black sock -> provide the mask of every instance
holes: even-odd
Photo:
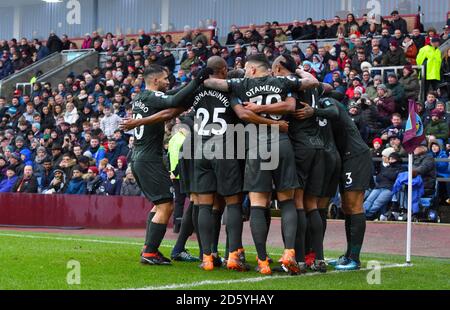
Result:
[[[305,262],[305,236],[307,223],[306,218],[305,211],[302,209],[298,209],[296,210],[297,214],[297,228],[296,241],[295,248],[296,258],[297,262]]]
[[[308,254],[312,252],[313,251],[312,246],[311,236],[310,225],[311,227],[310,221],[308,217],[306,217],[307,224],[306,223],[305,238],[305,253]],[[306,216],[306,214],[304,215]]]
[[[252,206],[251,209],[250,224],[252,236],[254,241],[258,256],[259,260],[265,261],[267,257],[266,244],[268,232],[268,228],[266,218],[265,216],[267,207]]]
[[[297,218],[296,209],[295,205],[294,200],[288,200],[286,201],[280,202],[280,208],[282,212],[281,221],[283,233],[285,241],[284,246],[285,244],[285,249],[295,249],[295,244],[297,229]]]
[[[324,259],[323,248],[323,233],[322,220],[320,216],[319,212],[317,209],[313,210],[307,214],[308,219],[308,223],[310,226],[311,241],[313,250],[315,252],[316,256],[316,260],[322,260]]]
[[[238,204],[227,206],[227,228],[229,244],[229,252],[233,252],[237,251],[240,247],[242,243],[242,207],[240,204]]]
[[[212,237],[211,252],[214,253],[218,253],[218,246],[221,228],[222,211],[214,209],[212,211],[213,226]]]
[[[177,254],[185,250],[185,246],[188,239],[192,234],[194,232],[193,217],[192,213],[193,211],[193,203],[191,202],[185,212],[182,219],[180,231],[175,245],[172,251],[172,253]]]
[[[147,246],[149,245],[150,225],[154,216],[155,216],[156,212],[149,212],[147,221],[146,226],[146,230],[145,243],[143,243]]]
[[[201,240],[198,228],[198,221],[199,209],[199,205],[195,205],[194,203],[192,213],[192,221],[194,228],[195,233],[197,238],[199,249],[199,254],[201,258],[203,254],[203,253]]]
[[[167,224],[163,224],[153,223],[153,221],[150,225],[149,234],[149,243],[146,248],[145,253],[153,253],[157,252],[166,232],[167,226]]]
[[[364,239],[365,232],[366,228],[366,218],[364,212],[363,214],[351,215],[351,239],[350,258],[355,261],[360,262],[360,254]]]
[[[268,208],[264,208],[265,213],[265,217],[267,228],[267,232],[266,239],[267,239],[269,231],[270,231],[271,221],[271,211],[270,207]]]
[[[345,255],[345,257],[349,257],[350,256],[351,242],[351,220],[352,220],[350,215],[345,215],[345,228],[347,244],[347,249]]]
[[[224,257],[227,261],[228,260],[229,254],[229,238],[228,223],[225,228],[226,235],[226,239],[225,250]]]
[[[211,247],[213,240],[213,226],[212,209],[212,205],[199,205],[198,224],[198,228],[202,246],[203,254],[207,255],[211,255]]]
[[[326,209],[319,209],[319,212],[322,220],[323,232],[323,236],[325,236],[325,234],[327,226],[327,222],[328,210]]]

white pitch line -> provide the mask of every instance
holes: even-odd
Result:
[[[153,286],[141,288],[137,288],[125,289],[123,290],[164,290],[185,289],[199,287],[207,285],[219,285],[223,284],[227,285],[239,283],[253,283],[266,281],[270,280],[287,279],[301,279],[302,277],[323,276],[331,274],[342,273],[356,272],[365,271],[370,271],[375,269],[373,268],[364,268],[359,270],[349,271],[338,271],[334,270],[325,274],[317,273],[308,273],[297,277],[288,275],[282,276],[271,276],[248,278],[243,279],[227,280],[207,280],[198,282],[179,284],[173,284],[161,286]],[[393,264],[382,266],[378,269],[398,268],[410,267],[414,265],[408,264]]]
[[[132,245],[142,246],[142,243],[125,241],[102,240],[98,239],[85,239],[81,238],[63,237],[55,237],[35,235],[16,234],[0,233],[0,238],[1,236],[8,237],[20,238],[39,239],[51,240],[68,241],[73,241],[93,243],[113,244]],[[161,244],[160,248],[161,247],[169,248],[173,248],[175,244]],[[191,250],[199,250],[195,247],[186,247],[186,249]],[[251,254],[257,255],[257,253],[253,251],[246,251],[246,253]],[[281,253],[275,252],[271,254],[277,255],[281,255]]]

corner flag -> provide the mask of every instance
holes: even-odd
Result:
[[[409,117],[406,126],[403,141],[403,147],[409,154],[413,153],[415,148],[420,145],[425,138],[424,131],[423,123],[420,117],[416,112],[416,101],[409,99]]]

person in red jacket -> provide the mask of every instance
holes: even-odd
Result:
[[[389,124],[390,118],[393,113],[395,113],[395,103],[394,98],[393,98],[391,93],[384,84],[380,84],[377,88],[377,92],[378,96],[376,97],[374,101],[377,106],[379,116],[382,123],[387,126]]]

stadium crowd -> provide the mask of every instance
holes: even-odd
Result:
[[[35,83],[31,96],[16,90],[11,101],[0,97],[0,192],[19,192],[53,194],[141,195],[140,190],[127,166],[133,149],[134,133],[120,131],[119,126],[123,118],[132,118],[131,100],[144,89],[143,71],[152,64],[160,64],[170,70],[171,89],[186,85],[211,56],[220,56],[225,59],[230,69],[243,69],[247,56],[263,52],[270,61],[283,54],[290,54],[300,66],[342,94],[342,99],[368,145],[373,146],[373,156],[384,160],[375,167],[377,178],[377,199],[384,188],[390,191],[396,176],[401,169],[394,165],[386,172],[392,152],[404,157],[406,153],[401,145],[407,114],[408,100],[414,100],[424,124],[428,145],[420,156],[427,158],[450,158],[449,127],[450,122],[448,88],[450,73],[450,50],[446,50],[441,57],[439,46],[449,38],[449,22],[441,34],[435,29],[429,29],[422,35],[423,29],[417,28],[409,34],[404,20],[394,10],[392,22],[384,21],[379,25],[365,17],[359,24],[351,13],[343,23],[337,16],[329,28],[324,21],[317,28],[309,18],[303,26],[296,20],[284,31],[277,22],[268,22],[260,33],[253,24],[243,33],[234,25],[223,46],[215,36],[210,42],[199,30],[186,29],[180,42],[173,42],[171,35],[150,36],[140,29],[138,40],[128,40],[122,35],[115,36],[110,33],[103,37],[98,33],[87,34],[81,48],[93,48],[110,56],[104,68],[90,68],[82,72],[68,74],[66,80],[56,85]],[[18,45],[17,40],[0,41],[0,80],[51,53],[78,47],[65,36],[60,38],[52,32],[45,46],[37,39],[30,42],[24,37]],[[426,64],[426,100],[420,101],[419,73],[413,66]],[[386,76],[371,74],[370,68],[383,66],[403,66],[402,75],[392,71]],[[434,165],[426,167],[427,189],[433,190],[436,174]],[[303,50],[296,43],[289,50],[284,42],[290,40],[311,40],[311,44]],[[450,176],[448,163],[437,163],[437,176]],[[335,38],[335,43],[319,48],[314,39]],[[170,49],[186,48],[178,64]],[[177,121],[167,124],[166,148],[169,143],[171,128]],[[422,169],[422,159],[414,171]]]

